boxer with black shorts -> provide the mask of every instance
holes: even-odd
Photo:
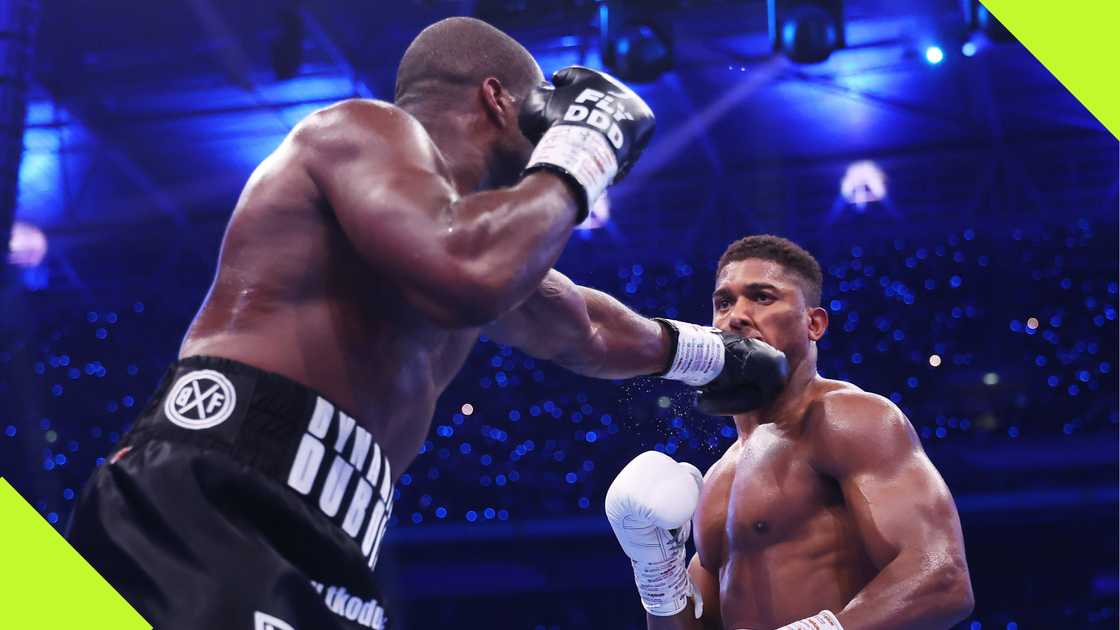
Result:
[[[249,628],[264,630],[388,627],[371,576],[391,508],[393,483],[414,458],[429,429],[437,398],[460,369],[484,325],[495,337],[590,376],[617,377],[659,373],[734,400],[779,388],[785,377],[785,357],[767,345],[691,325],[641,318],[604,294],[577,286],[550,268],[592,202],[633,165],[654,130],[653,114],[639,96],[604,73],[577,67],[562,69],[546,84],[533,58],[511,38],[476,19],[452,18],[427,27],[409,46],[399,66],[394,103],[352,99],[321,110],[303,120],[249,178],[227,227],[214,282],[160,388],[107,464],[96,471],[77,502],[68,533],[71,542],[149,622],[162,629]]]
[[[157,628],[254,628],[258,630],[293,628],[383,628],[387,618],[368,575],[376,560],[392,504],[392,466],[370,433],[323,396],[287,378],[228,359],[194,356],[179,361],[166,372],[155,394],[111,458],[82,493],[69,536],[76,548]]]

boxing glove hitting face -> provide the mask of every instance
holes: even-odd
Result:
[[[590,207],[608,186],[622,179],[636,161],[652,136],[655,128],[654,114],[647,104],[635,93],[616,79],[602,72],[579,66],[570,66],[554,73],[551,84],[545,82],[532,91],[523,103],[519,117],[519,125],[524,135],[537,145],[524,171],[549,170],[564,178],[581,190],[579,222],[586,217]]]
[[[675,342],[675,353],[669,369],[660,377],[680,381],[697,387],[695,405],[700,412],[710,415],[731,415],[748,412],[766,405],[776,398],[788,380],[789,366],[785,354],[759,339],[749,339],[714,328],[661,318],[654,318],[668,329]]]

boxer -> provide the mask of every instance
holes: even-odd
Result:
[[[786,354],[792,375],[778,395],[746,413],[711,403],[710,410],[733,416],[738,438],[702,478],[697,468],[655,451],[640,454],[621,471],[606,494],[606,512],[611,525],[632,564],[649,628],[784,630],[944,629],[971,613],[973,598],[958,515],[948,488],[926,456],[909,420],[888,400],[846,382],[822,378],[817,372],[817,345],[828,327],[828,312],[819,307],[822,276],[816,259],[792,242],[773,236],[751,236],[732,243],[719,261],[713,304],[713,324],[722,330],[766,342]],[[691,530],[697,552],[686,562],[685,542]]]
[[[523,345],[590,373],[663,374],[735,400],[778,389],[785,378],[786,358],[765,344],[680,323],[646,321],[593,291],[578,289],[550,267],[592,202],[631,168],[654,131],[654,114],[635,92],[603,73],[577,66],[560,70],[548,85],[528,51],[500,31],[471,18],[451,18],[424,29],[408,47],[398,68],[394,103],[350,99],[314,113],[300,123],[248,179],[227,228],[213,285],[157,391],[115,453],[83,489],[67,532],[72,545],[150,622],[161,629],[248,628],[259,630],[384,628],[388,620],[371,578],[392,507],[393,483],[420,450],[438,397],[461,367],[483,326],[493,323],[495,335],[521,336]],[[558,317],[557,335],[539,325],[545,316]],[[555,300],[560,285],[571,300]]]

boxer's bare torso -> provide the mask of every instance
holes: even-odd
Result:
[[[817,423],[829,421],[818,401],[834,391],[861,391],[846,383],[818,378],[807,388],[797,409],[798,419],[784,427],[772,422],[755,425],[745,431],[708,472],[694,521],[698,557],[705,570],[718,577],[720,615],[725,628],[767,628],[814,615],[823,608],[839,611],[878,573],[864,547],[838,482],[814,467],[816,442],[811,434]]]
[[[405,470],[428,431],[436,400],[461,367],[479,332],[478,326],[434,322],[416,303],[429,297],[408,296],[392,269],[381,269],[358,249],[384,246],[374,238],[354,232],[377,230],[401,219],[390,211],[380,217],[363,209],[350,209],[346,218],[323,190],[332,185],[354,189],[357,196],[388,188],[382,195],[415,195],[399,204],[424,206],[413,212],[441,231],[458,229],[455,218],[442,209],[458,197],[452,172],[424,128],[401,110],[387,104],[368,101],[339,104],[301,124],[255,171],[242,192],[223,240],[216,279],[181,346],[180,356],[209,355],[229,358],[284,375],[321,392],[369,429],[389,457],[395,475]],[[400,251],[386,253],[404,266],[425,253],[405,243],[392,242]],[[324,183],[337,165],[361,180]],[[396,186],[396,181],[412,176],[418,186]],[[339,148],[331,147],[331,135],[358,136],[339,140]],[[562,190],[564,185],[555,180],[536,184]],[[369,156],[360,155],[363,143],[371,147]],[[314,147],[306,140],[315,135]]]
[[[768,630],[794,624],[799,627],[823,627],[815,617],[826,608],[843,627],[853,629],[946,629],[961,620],[972,608],[972,595],[958,514],[947,486],[926,455],[910,421],[893,402],[842,381],[823,379],[817,372],[817,343],[827,331],[828,317],[811,274],[791,271],[798,265],[804,270],[808,254],[785,247],[782,256],[771,252],[726,262],[718,274],[713,299],[713,324],[724,331],[762,339],[787,354],[792,372],[780,396],[763,408],[734,416],[738,439],[707,473],[692,521],[697,551],[687,570],[704,602],[701,619],[694,618],[695,605],[670,616],[646,615],[649,629]]]

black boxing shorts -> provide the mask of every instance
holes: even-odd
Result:
[[[101,466],[84,488],[72,514],[67,537],[80,554],[156,629],[296,630],[386,628],[388,622],[372,575],[391,509],[393,491],[389,463],[371,434],[322,396],[286,378],[226,359],[192,356],[171,365],[154,396],[112,457]]]

